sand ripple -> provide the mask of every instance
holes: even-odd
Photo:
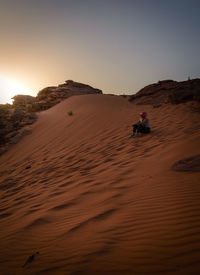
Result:
[[[189,104],[165,105],[159,108],[131,104],[123,98],[103,95],[89,95],[71,98],[40,114],[37,122],[32,127],[32,133],[25,137],[1,158],[0,179],[0,232],[1,236],[0,253],[0,274],[199,274],[200,266],[200,215],[200,186],[199,159],[200,149],[198,129],[200,125],[198,113],[192,111]],[[137,119],[137,114],[144,109],[150,114],[153,130],[150,135],[137,139],[130,139],[131,126]],[[23,268],[25,260],[37,251],[41,252],[33,262]],[[74,116],[67,116],[67,110],[73,110]]]

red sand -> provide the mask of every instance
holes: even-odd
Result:
[[[24,138],[0,158],[1,181],[0,186],[0,274],[200,274],[200,173],[173,171],[171,167],[177,161],[200,153],[200,126],[199,113],[190,110],[191,103],[176,105],[166,105],[155,109],[150,106],[133,105],[121,97],[102,95],[73,96],[39,115],[39,119],[32,127],[32,133]],[[148,112],[153,132],[139,139],[129,139],[132,130],[132,124],[138,120],[138,113],[144,110]],[[32,262],[22,267],[30,255],[37,251],[41,252]],[[70,110],[75,114],[68,116]]]

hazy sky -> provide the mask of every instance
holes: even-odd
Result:
[[[184,80],[190,77],[195,78],[200,76],[200,0],[189,0],[0,0],[0,102],[5,101],[8,83],[13,84],[13,90],[16,86],[16,91],[11,90],[11,94],[16,94],[22,92],[35,95],[41,88],[62,83],[68,79],[88,84],[101,89],[106,93],[126,93],[133,94],[146,85],[164,79]]]

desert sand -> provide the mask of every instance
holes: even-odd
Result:
[[[0,274],[7,274],[199,274],[200,268],[200,179],[199,166],[192,171],[174,171],[173,166],[177,161],[200,154],[200,116],[193,107],[193,102],[175,105],[165,104],[157,109],[149,105],[136,105],[129,102],[124,98],[116,96],[96,95],[73,96],[50,109],[39,113],[37,122],[30,126],[32,132],[0,157]],[[152,132],[138,139],[130,138],[132,131],[132,124],[136,122],[141,111],[148,111]],[[35,257],[27,259],[36,252]],[[67,115],[72,110],[73,116]]]

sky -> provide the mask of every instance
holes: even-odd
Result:
[[[25,94],[36,95],[38,91],[46,87],[63,83],[69,79],[91,85],[96,88],[102,89],[104,93],[125,94],[133,94],[145,86],[160,80],[169,79],[182,81],[188,78],[196,78],[200,76],[200,14],[200,0],[83,0],[0,0],[0,103],[8,102],[9,98],[17,94]]]

